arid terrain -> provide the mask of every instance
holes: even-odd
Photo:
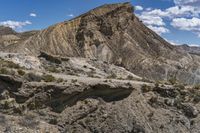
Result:
[[[200,49],[196,47],[191,47],[187,45],[176,46],[172,45],[144,25],[134,14],[134,7],[129,3],[119,3],[100,6],[71,20],[59,23],[39,31],[31,31],[19,33],[10,28],[6,27],[0,26],[0,133],[198,133],[200,130],[200,64]]]

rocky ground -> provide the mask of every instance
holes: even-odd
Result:
[[[1,53],[0,66],[0,132],[5,133],[42,133],[46,132],[53,133],[78,133],[82,132],[89,133],[156,133],[173,133],[177,132],[184,133],[196,133],[200,130],[199,125],[200,94],[199,87],[185,87],[177,83],[170,82],[167,84],[160,84],[145,80],[120,67],[102,61],[98,61],[94,59],[74,58],[65,58],[58,56],[54,56],[43,53],[37,58],[21,54]],[[173,83],[175,85],[169,85]]]

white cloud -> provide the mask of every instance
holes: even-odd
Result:
[[[174,0],[174,3],[177,5],[189,5],[196,6],[200,6],[200,1],[198,0]]]
[[[69,14],[66,16],[70,17],[74,17],[76,15],[72,14]]]
[[[33,17],[37,17],[37,14],[33,13],[29,13],[31,14],[29,16]]]
[[[186,16],[184,17],[191,16],[198,16],[198,15],[200,12],[200,10],[198,8],[190,6],[173,6],[175,7],[171,7],[164,10],[158,9],[154,9],[147,11],[142,12],[142,15],[154,16],[158,16],[164,18],[170,18],[181,17]]]
[[[30,21],[18,22],[20,21],[13,21],[10,20],[6,21],[0,22],[0,25],[6,26],[11,28],[14,29],[18,29],[23,27],[24,26],[32,24]]]
[[[164,33],[169,33],[170,32],[167,28],[163,27],[155,26],[149,25],[148,27],[160,35]]]
[[[143,9],[143,7],[141,6],[135,6],[135,10],[142,11]]]
[[[155,31],[159,34],[166,33],[170,32],[169,31],[166,27],[166,20],[169,21],[174,28],[182,29],[182,31],[184,27],[180,27],[175,24],[177,18],[186,18],[184,19],[192,18],[198,18],[200,15],[200,0],[175,0],[173,1],[177,4],[176,5],[163,10],[159,9],[153,9],[149,8],[147,11],[147,9],[143,9],[143,11],[138,15],[137,15],[143,22],[146,25]],[[192,31],[195,32],[200,38],[200,30],[197,31],[194,31],[196,30],[190,28],[190,30],[186,26],[187,30],[188,31]],[[199,1],[199,7],[195,6],[194,7],[191,3],[197,3],[195,2]],[[186,23],[191,23],[189,22],[188,21],[192,21],[192,23],[196,22],[197,21],[194,19],[193,20],[189,20],[186,22],[185,22],[186,20],[182,20]],[[182,3],[186,3],[184,4],[180,4]],[[186,5],[188,3],[190,4]],[[199,29],[200,29],[200,27],[198,27]],[[185,28],[184,30],[186,30]]]
[[[171,25],[176,28],[181,29],[179,30],[191,31],[197,34],[199,38],[200,36],[200,19],[198,18],[192,17],[194,18],[189,19],[185,18],[176,18],[172,20]]]
[[[143,23],[147,25],[151,25],[164,26],[165,24],[162,18],[158,16],[145,15],[143,14],[140,16],[139,17],[143,22]]]

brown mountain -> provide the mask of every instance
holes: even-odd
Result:
[[[134,9],[130,3],[121,3],[117,4],[105,5],[94,9],[80,16],[69,21],[62,22],[40,31],[30,37],[24,41],[10,45],[3,49],[4,51],[15,52],[19,52],[34,55],[39,55],[41,50],[51,54],[56,55],[75,57],[95,58],[122,66],[140,76],[150,79],[162,81],[163,80],[168,80],[175,77],[181,82],[191,84],[200,82],[199,74],[198,70],[199,66],[199,57],[182,51],[170,44],[144,25],[133,13]]]

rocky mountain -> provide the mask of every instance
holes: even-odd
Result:
[[[31,31],[22,33],[18,33],[11,28],[2,26],[0,26],[0,49],[4,49],[9,46],[11,45],[18,44],[23,42],[31,36],[35,34],[38,31]]]
[[[41,51],[43,51],[55,55],[74,57],[97,58],[96,59],[122,66],[134,73],[142,77],[153,80],[162,81],[166,81],[175,76],[179,82],[190,84],[200,83],[199,72],[199,57],[192,55],[188,52],[182,52],[170,44],[144,25],[133,13],[134,9],[130,3],[121,3],[119,4],[103,5],[103,6],[96,8],[78,17],[68,21],[56,24],[38,32],[24,41],[10,45],[4,48],[3,51],[14,52],[18,52],[33,55],[39,55]]]
[[[188,53],[195,55],[200,55],[200,47],[196,46],[189,46],[186,44],[182,44],[184,45],[177,46],[179,50],[182,50]]]
[[[159,133],[199,133],[200,115],[199,116],[200,107],[200,66],[200,57],[197,49],[185,45],[181,46],[173,46],[143,24],[134,14],[134,9],[130,3],[120,3],[101,6],[71,20],[56,24],[40,31],[31,31],[22,33],[18,33],[7,27],[0,27],[0,133],[43,133],[47,132],[52,133]]]

